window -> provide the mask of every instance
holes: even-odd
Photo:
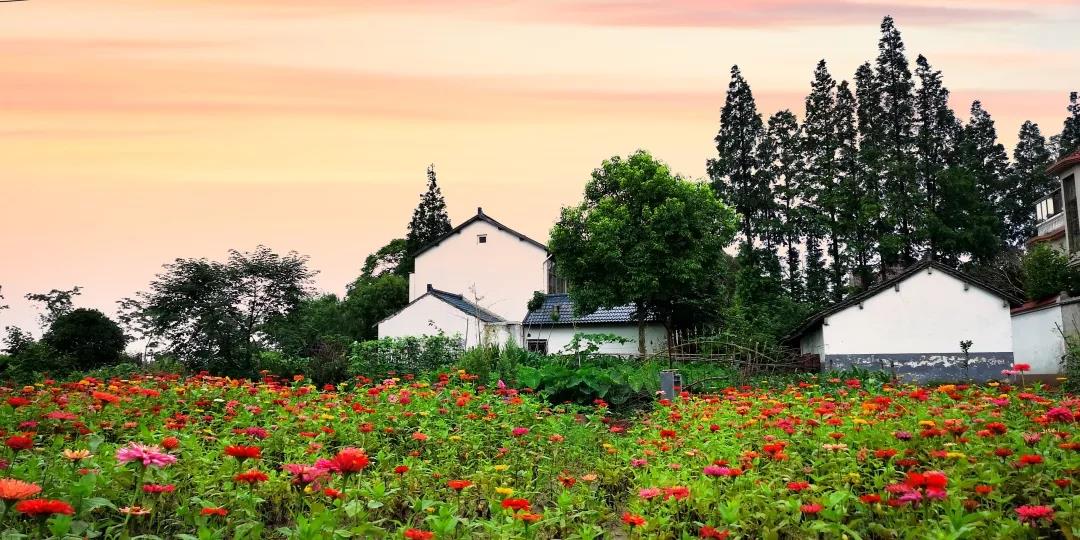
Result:
[[[481,234],[477,235],[478,244],[485,244],[487,241],[487,235],[485,234]]]
[[[1080,252],[1080,216],[1078,216],[1077,196],[1076,191],[1076,184],[1074,176],[1071,175],[1062,181],[1063,188],[1064,202],[1066,218],[1066,229],[1068,241],[1069,253]]]
[[[541,354],[546,356],[548,348],[548,341],[545,339],[528,339],[526,342],[526,347],[527,351]]]
[[[567,290],[566,280],[558,275],[555,269],[555,265],[554,261],[549,259],[546,263],[547,283],[547,294],[565,294]]]
[[[1061,212],[1061,191],[1057,190],[1052,195],[1041,200],[1037,204],[1036,212],[1037,218],[1037,222],[1041,222],[1057,215]]]

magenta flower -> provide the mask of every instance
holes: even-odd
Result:
[[[129,445],[118,449],[116,455],[117,460],[122,463],[127,463],[135,461],[141,462],[143,466],[162,468],[167,466],[177,461],[177,458],[163,451],[160,447],[144,445],[137,443],[130,443]]]
[[[639,495],[642,499],[646,500],[650,500],[660,495],[663,492],[658,488],[644,488],[639,491]]]
[[[645,459],[632,459],[631,462],[631,466],[636,467],[634,468],[639,468],[643,467],[647,465],[647,460]]]
[[[719,477],[725,477],[730,475],[730,470],[729,468],[716,465],[710,465],[705,467],[703,471],[706,476]]]
[[[528,433],[529,433],[529,429],[524,427],[517,427],[512,430],[512,435],[515,437],[520,437]]]

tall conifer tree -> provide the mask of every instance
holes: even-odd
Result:
[[[837,87],[834,112],[837,144],[837,169],[839,191],[842,195],[839,201],[839,230],[844,241],[842,254],[856,283],[869,284],[873,273],[871,262],[873,251],[873,216],[877,202],[871,199],[872,194],[862,184],[865,178],[860,172],[855,98],[850,89],[847,81],[842,81]],[[832,295],[834,300],[838,300],[846,291],[847,287],[843,287],[838,291],[834,288]]]
[[[1064,157],[1071,153],[1080,149],[1080,95],[1075,91],[1070,93],[1069,98],[1069,104],[1067,108],[1069,115],[1065,120],[1062,133],[1057,138],[1057,143],[1059,150],[1059,158]]]
[[[943,170],[957,162],[957,151],[962,127],[948,103],[949,92],[942,84],[941,72],[932,69],[928,61],[922,54],[916,60],[916,75],[920,83],[915,95],[916,143],[916,157],[918,182],[925,199],[924,220],[929,220],[941,210],[939,198],[939,181]],[[932,256],[940,255],[935,242],[936,238],[927,231],[925,224],[922,236],[928,241],[928,250]]]
[[[994,246],[982,241],[971,248],[972,255],[983,260],[988,260],[999,252],[1004,243],[1004,227],[1007,221],[1007,212],[1005,200],[1010,190],[1006,184],[1009,162],[1004,146],[997,142],[996,129],[993,121],[988,112],[982,108],[981,102],[975,100],[971,107],[969,122],[964,126],[960,148],[961,164],[971,175],[980,198],[988,204],[994,221],[993,229],[998,240]]]
[[[914,84],[900,33],[891,17],[886,16],[882,22],[878,57],[876,62],[875,79],[880,98],[881,146],[885,212],[889,229],[881,240],[882,265],[908,265],[916,260],[919,248],[915,235],[918,227],[921,193],[916,179],[914,158]]]
[[[413,263],[412,256],[417,250],[449,233],[452,228],[447,212],[444,198],[438,185],[434,166],[430,165],[427,170],[427,189],[413,213],[408,229],[406,240],[408,259],[406,266],[411,270]]]
[[[1013,153],[1012,179],[1009,183],[1014,191],[1006,198],[1007,212],[1007,238],[1012,246],[1019,247],[1036,234],[1035,205],[1038,200],[1054,192],[1058,187],[1056,178],[1045,171],[1052,161],[1052,155],[1038,125],[1027,120],[1020,128],[1017,144]]]
[[[800,211],[800,177],[802,164],[800,151],[799,126],[795,115],[788,110],[781,110],[769,118],[763,142],[759,147],[761,173],[766,174],[773,193],[775,218],[772,225],[775,232],[776,243],[782,248],[786,262],[782,280],[784,288],[792,299],[800,300],[802,296],[802,278],[799,246],[802,240],[802,229]]]
[[[738,66],[732,66],[731,79],[721,115],[721,126],[715,139],[718,156],[708,162],[707,167],[714,190],[726,201],[730,203],[741,216],[740,229],[744,242],[753,245],[755,239],[764,239],[766,231],[761,222],[771,201],[768,184],[762,185],[762,178],[756,174],[758,159],[758,147],[763,135],[763,125],[761,116],[758,112],[750,86],[742,76]]]
[[[865,244],[857,243],[853,255],[857,265],[864,269],[883,266],[881,238],[893,230],[884,215],[883,156],[882,146],[884,141],[883,116],[881,105],[881,93],[874,76],[873,69],[869,63],[864,63],[857,69],[854,77],[857,107],[856,112],[858,139],[858,165],[856,173],[859,179],[855,184],[859,186],[864,199],[860,207],[864,212],[859,216],[860,226],[865,233]],[[873,276],[859,275],[859,288],[865,288],[873,282]]]

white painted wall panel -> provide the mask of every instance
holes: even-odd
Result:
[[[1012,316],[1014,344],[1014,358],[1017,363],[1029,363],[1032,368],[1031,373],[1040,374],[1054,374],[1060,372],[1060,359],[1065,352],[1065,344],[1059,330],[1063,325],[1061,306],[1057,305],[1048,308],[1027,312]]]
[[[1002,299],[976,286],[965,286],[965,282],[935,269],[921,271],[899,283],[899,291],[889,288],[864,301],[862,309],[855,305],[828,317],[823,328],[824,349],[826,354],[868,354],[938,353],[959,352],[960,340],[973,340],[972,352],[1008,352],[1013,350],[1011,321],[1009,307]]]
[[[448,336],[457,334],[463,337],[467,348],[476,346],[479,338],[478,323],[481,327],[479,332],[484,332],[483,325],[476,319],[432,296],[425,296],[400,312],[382,322],[378,327],[379,338],[390,337],[402,337],[428,335],[436,335],[441,331]]]
[[[638,354],[638,328],[636,323],[621,325],[591,325],[575,327],[569,326],[549,326],[545,327],[529,326],[525,327],[526,339],[548,339],[548,353],[557,353],[568,345],[576,333],[601,334],[613,334],[632,340],[624,344],[603,344],[599,352],[609,354]],[[666,331],[661,324],[651,324],[646,326],[646,353],[657,353],[666,350]]]

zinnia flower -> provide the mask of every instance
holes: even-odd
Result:
[[[222,507],[203,507],[200,511],[200,515],[205,516],[225,516],[228,514],[228,510]]]
[[[451,480],[446,483],[450,488],[460,492],[460,491],[473,485],[472,481],[464,480]]]
[[[411,528],[406,530],[404,534],[404,538],[408,540],[430,540],[434,538],[434,533],[432,532],[420,530],[420,529]]]
[[[230,445],[225,447],[225,451],[226,455],[230,456],[242,461],[246,459],[257,459],[261,458],[261,451],[260,447],[250,446]]]
[[[31,438],[24,436],[19,435],[15,436],[11,436],[5,440],[5,445],[16,452],[29,449],[33,447],[33,441]]]
[[[817,514],[823,510],[823,505],[815,503],[810,504],[805,504],[800,507],[801,511],[806,514],[813,515]]]
[[[120,508],[119,511],[124,514],[129,515],[133,515],[137,516],[146,515],[151,513],[151,510],[152,509],[136,505],[134,506],[129,506]]]
[[[36,495],[42,491],[42,488],[38,485],[11,478],[0,478],[0,499],[7,501],[25,499]]]
[[[171,493],[175,491],[175,485],[171,484],[164,485],[158,484],[145,484],[142,488],[143,492],[150,494],[167,493]]]
[[[726,530],[717,530],[716,528],[709,526],[703,526],[699,531],[699,537],[704,539],[725,540],[729,537],[730,533]]]
[[[22,514],[34,517],[58,514],[74,515],[74,508],[66,502],[61,500],[39,499],[28,499],[19,501],[15,506],[16,511]]]
[[[1022,522],[1036,521],[1042,519],[1052,519],[1054,514],[1053,508],[1046,506],[1023,505],[1015,509],[1019,517]]]
[[[505,509],[510,509],[514,511],[530,510],[531,508],[529,501],[521,498],[510,498],[502,501],[501,506]]]
[[[366,454],[362,449],[349,447],[343,449],[331,460],[334,466],[341,472],[345,474],[357,473],[363,470],[370,464],[370,460]]]
[[[130,443],[130,444],[117,450],[116,458],[119,462],[124,463],[135,461],[139,461],[145,466],[162,468],[176,462],[177,458],[162,451],[160,447],[143,445],[136,443]]]
[[[234,475],[233,479],[238,482],[242,483],[253,484],[263,482],[268,480],[268,475],[264,472],[253,469]]]
[[[66,449],[62,451],[65,458],[71,461],[78,461],[90,457],[91,455],[90,450],[85,449],[74,450]]]
[[[646,520],[642,516],[629,513],[625,511],[621,518],[624,523],[631,527],[640,527],[646,525]]]

